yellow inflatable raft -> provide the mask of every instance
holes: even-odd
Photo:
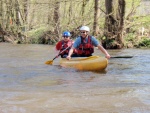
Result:
[[[79,57],[73,58],[69,60],[65,59],[67,58],[62,58],[60,61],[60,65],[63,67],[69,67],[74,68],[78,70],[85,71],[100,71],[104,70],[107,66],[108,64],[108,60],[106,58],[98,56],[92,56],[90,57]]]

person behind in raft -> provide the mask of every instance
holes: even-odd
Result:
[[[71,35],[69,31],[65,31],[65,32],[63,32],[62,37],[64,38],[56,44],[55,49],[60,52],[59,53],[61,53],[61,58],[66,58],[68,56],[69,51],[73,43],[73,41],[70,39]],[[65,50],[64,52],[61,51]],[[66,49],[67,47],[68,49]],[[66,50],[65,49],[66,49]],[[62,52],[62,53],[61,53]],[[72,56],[73,56],[73,55]]]
[[[77,39],[75,40],[73,45],[69,52],[68,56],[66,57],[69,61],[71,58],[71,56],[73,53],[74,50],[78,56],[79,57],[87,57],[92,56],[92,53],[94,53],[94,46],[97,47],[98,47],[99,51],[100,49],[102,53],[104,53],[106,58],[109,59],[110,57],[109,53],[100,45],[98,40],[93,36],[90,36],[89,34],[90,30],[88,26],[82,26],[80,29],[81,36],[77,37]]]

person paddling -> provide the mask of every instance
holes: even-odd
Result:
[[[62,37],[64,38],[61,41],[58,42],[55,47],[57,51],[59,51],[59,53],[61,53],[61,58],[66,58],[68,56],[69,51],[73,43],[73,41],[70,39],[71,35],[69,31],[65,31],[65,32],[63,32]],[[63,52],[64,51],[64,52]],[[61,52],[62,52],[62,53]]]
[[[100,49],[102,53],[104,53],[106,58],[109,59],[110,57],[109,53],[102,47],[97,39],[93,36],[91,36],[89,35],[90,29],[88,26],[82,26],[80,29],[81,36],[77,37],[77,38],[74,43],[72,47],[69,52],[68,56],[66,57],[69,61],[71,58],[71,56],[73,53],[74,50],[78,56],[79,57],[87,57],[92,56],[92,53],[94,53],[94,47],[98,47],[99,51]]]

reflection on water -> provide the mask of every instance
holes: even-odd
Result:
[[[113,50],[109,50],[109,52],[112,56],[131,55],[135,57],[131,58],[125,59],[120,58],[110,59],[109,64],[107,68],[104,72],[99,73],[91,72],[84,72],[73,69],[64,68],[59,66],[59,62],[60,58],[56,59],[51,66],[43,64],[45,61],[53,59],[55,55],[53,50],[54,46],[44,45],[14,45],[10,44],[0,43],[1,48],[0,51],[0,100],[0,113],[149,113],[150,109],[150,75],[149,77],[150,69],[150,57],[150,53],[149,49],[133,49]],[[97,52],[98,53],[94,53],[98,55],[104,55]]]

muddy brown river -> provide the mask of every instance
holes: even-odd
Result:
[[[94,72],[84,72],[73,69],[64,68],[59,66],[59,62],[60,58],[55,59],[52,65],[47,65],[43,63],[46,61],[51,60],[55,57],[54,46],[48,45],[34,45],[26,44],[16,45],[5,43],[0,43],[0,113],[150,113],[150,49],[132,49],[112,50],[108,50],[111,56],[124,56],[129,55],[134,57],[132,58],[113,58],[109,59],[109,64],[105,71],[96,73]],[[95,55],[105,56],[99,52],[95,48]]]

